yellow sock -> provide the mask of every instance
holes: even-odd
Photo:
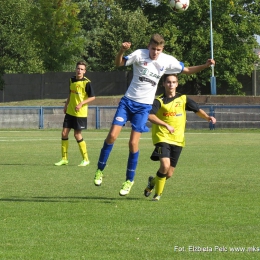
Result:
[[[79,148],[82,155],[83,160],[88,161],[89,161],[87,150],[86,142],[82,139],[79,141],[78,142]]]
[[[157,176],[155,178],[155,194],[159,195],[160,197],[162,193],[163,192],[166,180],[166,175],[165,177],[161,177]]]
[[[67,160],[68,148],[68,139],[64,140],[62,138],[61,144],[61,148],[62,158],[63,160]]]

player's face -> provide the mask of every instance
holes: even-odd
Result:
[[[150,59],[155,60],[158,58],[159,54],[163,51],[163,46],[161,45],[151,44],[148,46]]]
[[[84,65],[78,65],[76,69],[76,78],[79,79],[83,78],[86,71],[86,69]]]
[[[178,85],[178,80],[176,76],[170,75],[172,76],[168,76],[163,84],[165,88],[166,93],[169,93],[167,94],[174,92],[175,92],[176,89]]]

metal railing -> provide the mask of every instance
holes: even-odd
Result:
[[[18,107],[4,106],[0,108],[0,129],[14,129],[19,128],[32,129],[58,129],[62,128],[63,118],[64,120],[63,106],[34,106]],[[200,107],[209,114],[216,117],[217,123],[215,126],[207,123],[192,112],[187,112],[187,123],[186,128],[195,129],[204,128],[208,128],[212,130],[216,128],[260,128],[260,105],[201,105]],[[109,129],[117,108],[116,106],[89,106],[88,119],[88,129]],[[126,123],[126,129],[131,127],[130,123]],[[148,127],[150,124],[148,121]]]

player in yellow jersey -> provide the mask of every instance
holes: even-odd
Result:
[[[149,115],[149,120],[152,124],[152,138],[155,148],[151,156],[151,160],[156,161],[160,161],[160,166],[155,177],[150,176],[148,179],[148,184],[144,191],[144,195],[147,197],[151,194],[153,189],[155,188],[155,194],[152,200],[157,201],[160,199],[165,185],[165,181],[172,176],[175,169],[183,147],[185,146],[185,137],[184,135],[186,123],[186,110],[195,112],[200,117],[215,124],[217,120],[213,117],[208,115],[204,110],[200,109],[197,103],[185,95],[180,94],[175,91],[178,85],[178,79],[176,74],[165,74],[163,77],[163,85],[166,92],[155,99]]]
[[[64,107],[64,111],[65,115],[63,125],[61,147],[61,151],[62,157],[61,161],[55,163],[56,166],[67,165],[68,163],[68,138],[70,130],[74,128],[74,136],[79,146],[80,151],[82,156],[82,162],[77,166],[86,166],[90,164],[88,156],[86,143],[83,139],[82,134],[82,130],[87,128],[88,104],[95,99],[94,91],[91,83],[89,79],[84,76],[86,72],[86,64],[83,60],[76,63],[76,75],[70,79],[70,93]]]

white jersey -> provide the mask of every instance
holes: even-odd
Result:
[[[163,74],[167,73],[168,74],[172,73],[176,74],[181,72],[184,67],[183,63],[179,62],[177,59],[170,55],[164,53],[160,53],[157,60],[151,60],[149,56],[149,49],[139,49],[124,57],[125,61],[125,66],[133,65],[133,78],[125,94],[126,97],[134,101],[145,104],[153,104],[157,88],[158,83]]]

